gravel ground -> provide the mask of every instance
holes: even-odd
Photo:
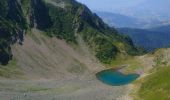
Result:
[[[0,83],[0,100],[120,100],[121,96],[125,96],[128,91],[128,86],[112,86],[106,85],[94,78],[94,79],[84,80],[78,79],[67,80],[63,81],[51,80],[38,80],[40,81],[34,80],[26,80],[28,81],[20,80],[1,80]],[[124,100],[126,99],[121,99]]]

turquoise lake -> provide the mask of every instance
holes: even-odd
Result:
[[[96,74],[97,78],[104,83],[109,85],[116,86],[125,85],[130,83],[137,79],[139,76],[138,74],[126,74],[128,75],[124,74],[120,73],[122,72],[116,71],[113,69],[108,69],[110,70],[105,70],[100,72]]]

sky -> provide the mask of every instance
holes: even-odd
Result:
[[[109,12],[113,12],[119,9],[123,9],[135,6],[147,0],[76,0],[86,5],[92,10],[105,11]]]
[[[108,12],[120,14],[128,16],[136,17],[141,18],[148,19],[146,18],[163,19],[161,18],[168,20],[170,16],[170,10],[169,12],[170,6],[170,0],[76,0],[88,6],[91,10],[95,12],[98,11]]]

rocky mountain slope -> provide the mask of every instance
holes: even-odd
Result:
[[[29,0],[31,1],[23,0],[20,1],[16,0],[5,0],[0,3],[2,5],[0,9],[2,13],[1,14],[1,35],[2,33],[1,40],[1,56],[5,56],[0,61],[5,64],[12,58],[11,49],[10,45],[18,40],[21,45],[24,39],[23,35],[29,32],[32,28],[36,28],[42,31],[44,31],[47,36],[54,37],[65,40],[69,43],[77,44],[77,39],[78,33],[88,45],[94,53],[99,60],[104,63],[110,63],[118,54],[123,52],[129,54],[134,54],[138,51],[133,45],[131,39],[125,36],[119,34],[115,29],[111,28],[104,23],[98,16],[94,14],[84,5],[80,4],[73,0],[63,0],[65,1],[57,0],[48,0],[44,1],[40,0]],[[2,36],[5,34],[6,32],[6,36]],[[117,45],[121,43],[121,46]]]

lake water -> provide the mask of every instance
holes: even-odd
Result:
[[[122,72],[116,71],[113,69],[108,69],[110,70],[105,70],[100,72],[96,74],[97,78],[104,83],[109,85],[116,86],[125,85],[130,83],[137,79],[139,76],[138,74],[127,74],[127,75],[120,73]]]

